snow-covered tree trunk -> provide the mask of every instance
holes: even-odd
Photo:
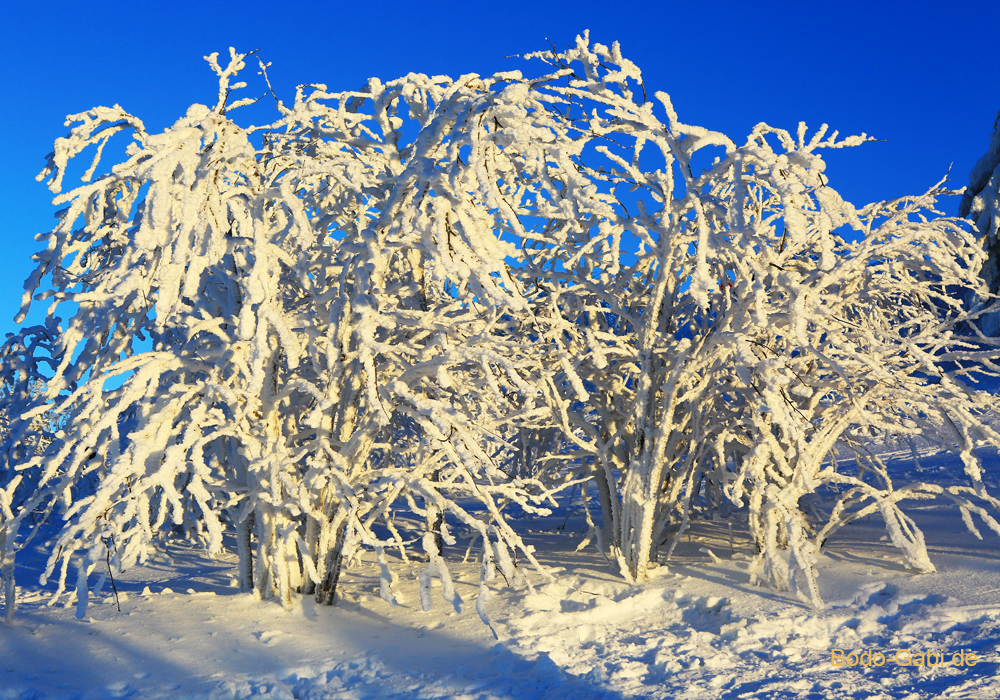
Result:
[[[321,540],[325,537],[329,541],[324,548],[325,554],[323,560],[323,577],[316,589],[315,596],[318,603],[326,605],[333,605],[335,598],[337,585],[341,574],[344,553],[345,537],[347,522],[347,514],[337,507],[331,516],[328,526],[324,528],[325,532],[320,536]]]
[[[18,532],[16,527],[4,527],[0,528],[0,586],[2,586],[5,612],[5,619],[8,625],[12,624],[14,613],[16,608],[15,563],[15,544]],[[0,526],[14,519],[14,515],[11,508],[11,502],[14,490],[17,488],[20,478],[16,477],[6,484],[6,488],[0,488]]]
[[[238,580],[240,593],[251,593],[254,588],[254,578],[252,540],[252,533],[254,529],[255,521],[254,512],[249,512],[242,521],[237,520],[237,544],[238,566]]]

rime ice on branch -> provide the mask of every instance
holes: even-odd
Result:
[[[988,254],[980,272],[988,290],[993,294],[1000,293],[1000,241],[997,236],[1000,231],[1000,114],[998,114],[988,149],[975,165],[970,174],[970,183],[964,193],[959,209],[959,215],[967,217],[973,221],[981,237],[981,243]],[[1000,336],[1000,314],[992,313],[986,315],[980,323],[983,332],[991,336]],[[970,303],[989,304],[992,297],[982,297],[976,294],[975,289],[970,289],[967,297]]]
[[[64,208],[26,287],[24,311],[34,298],[79,305],[50,348],[55,366],[34,404],[5,403],[22,421],[54,407],[65,428],[20,462],[0,498],[0,543],[8,582],[28,514],[40,513],[61,523],[44,577],[56,576],[58,598],[73,567],[82,615],[94,569],[108,558],[122,569],[144,561],[167,533],[178,532],[217,553],[228,530],[236,535],[241,590],[290,606],[295,592],[332,604],[341,570],[366,549],[378,558],[383,598],[398,604],[392,560],[425,556],[421,605],[430,606],[431,577],[439,576],[446,601],[461,610],[442,548],[462,532],[481,548],[483,582],[499,571],[511,582],[524,580],[512,551],[544,574],[507,512],[549,513],[559,491],[582,484],[592,535],[628,580],[642,581],[662,545],[668,554],[693,517],[746,513],[758,553],[756,573],[820,606],[814,563],[824,540],[853,519],[877,511],[912,567],[933,571],[920,532],[899,506],[906,499],[945,496],[998,531],[973,446],[1000,441],[983,417],[991,398],[968,387],[970,373],[996,370],[997,342],[957,336],[989,309],[966,311],[951,291],[957,285],[978,289],[983,255],[967,225],[932,210],[940,190],[856,209],[828,186],[820,153],[867,140],[757,126],[742,147],[721,134],[681,123],[664,92],[648,101],[638,68],[612,47],[590,44],[585,34],[570,50],[528,55],[547,72],[529,79],[516,70],[491,76],[373,78],[357,92],[302,86],[272,125],[244,128],[232,121],[231,82],[248,57],[233,51],[226,69],[208,57],[221,82],[217,106],[193,105],[174,126],[156,135],[116,105],[73,116],[42,174],[59,193],[68,161],[93,145],[97,152],[83,185],[55,198]],[[864,444],[873,433],[931,437],[958,448],[967,467],[967,487],[897,486]],[[126,129],[134,135],[125,160],[93,179],[107,139]],[[832,498],[821,520],[808,505],[816,493]],[[601,523],[590,517],[589,486],[597,488]],[[839,234],[846,227],[864,235],[853,244]]]

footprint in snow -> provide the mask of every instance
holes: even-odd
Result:
[[[255,637],[264,644],[269,645],[273,644],[286,633],[274,630],[270,630],[268,631],[264,631],[254,634]]]

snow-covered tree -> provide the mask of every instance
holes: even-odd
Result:
[[[24,501],[37,485],[37,473],[19,473],[18,467],[46,449],[55,438],[60,423],[54,403],[46,402],[46,379],[60,362],[56,349],[60,330],[56,319],[48,318],[46,325],[23,328],[18,334],[8,334],[6,341],[0,348],[0,472],[0,579],[3,586],[7,621],[11,620],[15,605],[14,558],[17,544],[18,524],[14,523],[16,511],[20,511]]]
[[[533,54],[556,68],[526,91],[518,118],[533,122],[534,129],[509,127],[495,169],[507,188],[505,201],[518,216],[546,222],[523,235],[524,262],[517,274],[534,289],[534,317],[547,319],[539,333],[554,349],[559,361],[547,382],[555,422],[591,466],[606,517],[599,542],[611,546],[627,579],[642,580],[656,546],[671,528],[676,543],[699,499],[713,509],[746,508],[764,577],[776,586],[796,585],[783,552],[788,547],[808,598],[820,604],[812,566],[820,544],[845,520],[844,507],[871,500],[860,512],[880,511],[895,543],[915,568],[931,570],[921,535],[896,504],[941,491],[930,484],[897,489],[856,436],[872,431],[935,436],[960,449],[974,494],[990,505],[971,446],[977,439],[997,443],[997,434],[981,419],[992,398],[959,381],[975,370],[995,370],[996,343],[956,340],[955,332],[984,312],[965,313],[947,285],[981,289],[976,274],[984,258],[967,227],[932,210],[938,190],[857,210],[828,185],[819,149],[859,145],[866,136],[838,140],[823,127],[808,140],[805,124],[796,135],[761,124],[741,148],[721,134],[680,123],[666,94],[656,93],[667,119],[662,123],[646,98],[638,70],[617,50],[580,40],[570,51]],[[848,489],[825,527],[809,523],[802,499],[828,484]],[[838,446],[854,452],[860,470],[849,476],[836,458]],[[843,239],[842,227],[864,235],[858,244]],[[995,522],[980,506],[962,505]],[[715,147],[714,160],[699,151]],[[696,174],[694,161],[709,167]]]
[[[981,274],[991,295],[1000,293],[1000,245],[997,234],[1000,229],[1000,112],[998,114],[987,152],[977,162],[970,174],[970,183],[963,195],[958,215],[972,219],[981,237],[981,243],[987,253],[987,259],[982,268]],[[982,331],[991,336],[1000,336],[1000,315],[993,313],[987,315],[980,324]],[[971,304],[988,303],[990,298],[982,298],[970,289],[968,299]]]
[[[216,107],[196,106],[163,134],[147,134],[141,121],[116,106],[69,117],[80,125],[58,143],[43,174],[58,193],[68,160],[94,144],[99,152],[83,180],[91,180],[107,139],[126,128],[135,134],[125,160],[97,179],[55,199],[66,206],[27,288],[24,307],[46,275],[52,283],[50,314],[67,300],[80,306],[57,341],[61,361],[47,382],[46,401],[60,396],[68,427],[44,452],[20,467],[39,476],[32,497],[6,527],[12,533],[27,513],[61,505],[63,525],[45,576],[59,568],[58,596],[75,557],[81,615],[88,597],[88,578],[114,541],[116,566],[127,567],[146,559],[163,529],[176,527],[218,552],[226,526],[236,527],[242,589],[289,604],[296,589],[331,603],[344,554],[359,545],[372,546],[384,562],[384,546],[410,547],[391,522],[394,503],[410,503],[439,531],[418,536],[450,602],[459,605],[440,553],[445,510],[476,531],[498,562],[510,562],[509,547],[534,558],[500,512],[508,501],[535,510],[550,496],[537,480],[507,479],[493,458],[511,449],[495,430],[531,413],[531,388],[519,374],[532,347],[510,333],[517,322],[508,312],[527,308],[505,272],[512,249],[476,220],[486,206],[444,190],[441,169],[461,146],[453,136],[454,119],[482,97],[482,91],[453,81],[412,77],[350,93],[302,92],[266,130],[259,150],[227,113],[246,102],[227,103],[245,56],[233,52],[227,68],[208,57],[221,82]],[[420,124],[414,143],[400,144],[400,102]],[[477,518],[454,497],[464,492],[486,507],[487,517]],[[381,519],[393,536],[380,541],[371,528]],[[416,442],[412,450],[392,450],[401,434]],[[385,567],[384,595],[393,599],[390,571]],[[358,111],[367,99],[373,112]]]
[[[677,540],[697,514],[747,512],[763,578],[820,604],[813,565],[822,541],[852,519],[877,510],[911,565],[931,570],[920,532],[898,506],[903,499],[944,495],[997,530],[972,446],[1000,439],[982,418],[990,401],[967,382],[970,371],[995,370],[996,341],[957,335],[992,309],[965,310],[950,292],[957,285],[987,294],[977,273],[985,257],[966,224],[933,211],[937,190],[856,210],[828,185],[820,152],[865,141],[758,126],[741,147],[722,134],[680,122],[666,93],[647,99],[639,71],[615,46],[591,45],[586,35],[566,51],[531,54],[543,75],[431,77],[416,74],[339,93],[308,85],[265,126],[241,127],[230,114],[251,100],[230,100],[247,57],[232,50],[227,67],[207,57],[220,82],[216,106],[196,105],[159,135],[118,106],[72,115],[43,172],[62,209],[25,291],[22,319],[33,301],[51,299],[48,325],[9,341],[3,361],[12,373],[3,407],[18,427],[54,410],[63,428],[14,459],[0,495],[0,553],[12,611],[14,554],[24,541],[23,522],[59,521],[44,579],[55,575],[59,597],[75,567],[78,612],[85,613],[93,570],[105,560],[125,568],[147,559],[165,535],[175,531],[220,552],[226,531],[235,533],[241,590],[291,606],[296,591],[332,603],[342,567],[365,549],[373,552],[382,570],[382,597],[397,604],[392,558],[422,554],[421,606],[430,606],[431,578],[440,577],[445,600],[461,608],[443,552],[458,526],[481,543],[483,584],[499,569],[511,582],[522,579],[512,552],[543,571],[504,509],[547,514],[559,490],[594,483],[604,522],[591,533],[629,581],[643,580],[660,544]],[[873,432],[937,437],[961,451],[970,485],[944,490],[930,483],[897,488],[864,443]],[[97,152],[79,187],[61,194],[68,163],[92,146]],[[126,130],[134,136],[123,161],[98,172],[105,144]],[[824,523],[810,516],[807,500],[824,487],[842,489]],[[52,315],[68,302],[73,316],[59,329]],[[54,369],[42,375],[33,358],[40,347]],[[864,237],[855,243],[840,235],[846,226]]]

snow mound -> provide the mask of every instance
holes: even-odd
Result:
[[[523,597],[521,604],[529,613],[501,621],[510,636],[509,645],[525,656],[552,659],[566,673],[629,697],[658,698],[707,697],[734,698],[804,698],[935,697],[948,691],[951,697],[1000,697],[1000,679],[996,678],[1000,656],[1000,605],[966,605],[941,594],[900,594],[895,586],[881,581],[860,586],[853,597],[818,613],[794,605],[748,617],[735,616],[726,597],[693,595],[682,588],[639,587],[607,596],[551,584]],[[904,667],[891,662],[879,667],[836,668],[832,663],[832,650],[880,650],[887,654],[899,650],[950,652],[963,649],[975,653],[980,661],[973,667]]]

